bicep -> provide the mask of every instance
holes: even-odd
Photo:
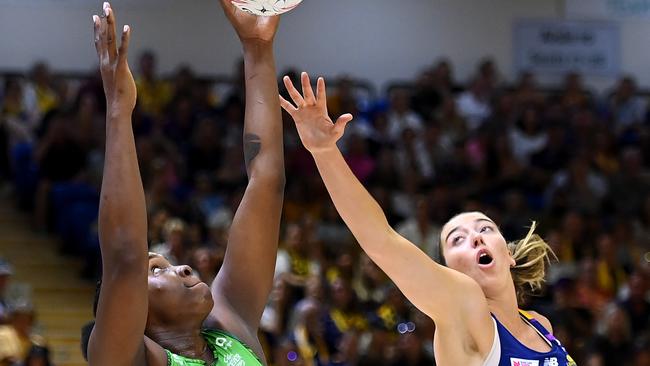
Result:
[[[98,305],[95,325],[90,337],[88,355],[90,364],[96,365],[123,364],[127,365],[144,364],[143,341],[148,309],[146,274],[137,273],[131,276],[124,274],[117,275],[104,275]]]
[[[417,247],[406,239],[392,230],[387,236],[383,245],[377,246],[378,250],[368,254],[373,261],[390,277],[404,294],[415,306],[437,322],[464,315],[463,312],[468,309],[464,304],[474,304],[473,310],[483,310],[488,315],[487,303],[482,291],[476,282],[467,276],[461,273],[438,264]]]
[[[483,353],[489,352],[494,338],[494,326],[484,293],[480,287],[473,279],[461,273],[438,264],[413,244],[396,233],[392,233],[387,242],[382,245],[381,253],[369,255],[395,283],[407,298],[421,311],[430,317],[435,323],[442,336],[455,342],[459,342],[470,349],[477,349]]]
[[[224,298],[246,323],[256,328],[272,287],[278,248],[280,219],[283,193],[281,184],[276,181],[270,181],[251,179],[233,220],[231,227],[223,264],[212,286],[213,298]]]

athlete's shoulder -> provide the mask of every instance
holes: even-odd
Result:
[[[530,319],[531,318],[536,320],[545,328],[549,331],[549,333],[553,334],[553,328],[551,322],[546,317],[535,311],[530,310],[526,311],[521,310],[521,312]]]

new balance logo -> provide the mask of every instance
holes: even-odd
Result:
[[[559,363],[556,357],[551,357],[553,358],[545,359],[543,365],[544,366],[559,366]]]

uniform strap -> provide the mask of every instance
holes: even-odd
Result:
[[[554,337],[552,333],[548,330],[536,319],[528,312],[520,309],[519,312],[522,317],[540,333],[542,334],[544,338],[553,343],[559,344],[558,340]]]

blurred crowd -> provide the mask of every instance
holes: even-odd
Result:
[[[352,77],[329,79],[328,108],[333,117],[350,112],[356,117],[339,143],[349,165],[385,211],[391,225],[436,260],[441,225],[456,212],[480,209],[495,220],[508,240],[522,239],[534,220],[559,259],[548,272],[547,287],[521,307],[539,311],[552,321],[555,333],[580,365],[650,365],[650,94],[639,92],[633,76],[623,77],[605,93],[593,92],[578,73],[567,73],[563,84],[552,89],[539,87],[533,73],[522,73],[514,84],[505,83],[494,61],[481,60],[470,80],[456,81],[451,63],[443,59],[421,71],[413,81],[394,84],[377,96]],[[287,183],[274,289],[262,317],[262,337],[271,365],[432,365],[435,325],[406,300],[384,273],[363,254],[333,207],[309,153],[302,147],[290,118],[284,118]],[[244,109],[243,68],[238,64],[232,76],[218,82],[197,77],[189,67],[181,67],[166,79],[157,75],[155,55],[146,51],[134,64],[139,100],[132,119],[148,210],[150,248],[177,263],[189,263],[205,282],[212,281],[222,262],[230,224],[246,183],[242,144]],[[99,275],[100,261],[96,223],[104,153],[105,103],[100,76],[66,77],[53,75],[45,64],[36,64],[28,75],[5,75],[0,95],[0,178],[13,193],[18,207],[32,212],[35,229],[59,236],[62,253],[86,258],[87,266],[80,275],[93,280]],[[286,70],[295,83],[298,73]]]
[[[14,295],[13,299],[8,293],[11,278],[13,274],[13,267],[5,260],[0,257],[0,366],[51,366],[49,351],[44,338],[35,331],[35,311],[32,305],[24,300],[17,300]]]

